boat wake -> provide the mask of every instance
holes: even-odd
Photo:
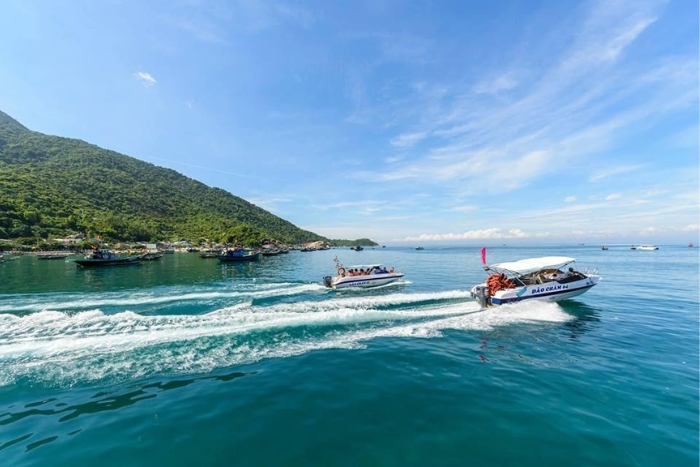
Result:
[[[371,296],[345,296],[317,299],[312,294],[323,289],[321,285],[288,285],[263,288],[253,291],[227,291],[229,304],[208,313],[188,314],[147,315],[129,308],[165,299],[191,301],[211,298],[207,292],[183,292],[178,297],[150,296],[134,297],[100,296],[94,302],[123,307],[121,312],[108,313],[97,307],[86,311],[87,302],[70,297],[64,303],[51,296],[42,304],[38,301],[27,305],[25,310],[43,310],[22,314],[0,312],[0,386],[25,383],[52,386],[69,386],[98,382],[109,382],[165,374],[201,373],[228,366],[251,363],[264,359],[293,356],[320,349],[340,348],[347,349],[364,347],[366,341],[382,337],[438,338],[444,330],[485,330],[521,322],[561,322],[573,319],[556,304],[542,303],[527,303],[484,310],[468,298],[469,292],[458,290],[429,293],[393,293]],[[302,300],[265,306],[254,305],[254,293],[271,294],[299,293],[301,288],[307,293]]]

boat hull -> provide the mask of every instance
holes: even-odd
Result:
[[[335,289],[348,288],[367,288],[385,285],[396,281],[402,278],[405,275],[401,273],[391,273],[387,274],[381,274],[371,275],[334,278],[331,282],[330,287]]]
[[[75,260],[76,265],[80,267],[100,267],[113,266],[132,265],[140,263],[140,257],[129,257],[131,258],[107,259],[93,259]]]

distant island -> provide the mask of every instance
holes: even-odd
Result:
[[[48,135],[30,130],[0,110],[0,242],[27,245],[51,244],[52,239],[70,237],[99,238],[112,242],[147,242],[188,240],[195,244],[237,242],[245,246],[257,246],[267,239],[286,244],[302,244],[307,242],[322,241],[334,246],[378,245],[369,239],[347,240],[331,240],[297,226],[221,189],[210,187],[170,169],[161,167],[78,140]]]

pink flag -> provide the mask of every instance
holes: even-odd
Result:
[[[480,251],[481,251],[481,260],[482,264],[486,264],[486,247],[482,247]]]

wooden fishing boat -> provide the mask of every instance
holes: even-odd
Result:
[[[141,259],[141,255],[121,257],[110,251],[106,251],[99,249],[94,249],[91,253],[87,255],[82,259],[74,260],[74,261],[78,267],[96,267],[115,266],[140,264]]]
[[[255,251],[237,247],[238,248],[228,249],[222,254],[218,256],[219,261],[223,263],[236,262],[242,262],[255,261],[259,260],[260,256],[260,252]]]

